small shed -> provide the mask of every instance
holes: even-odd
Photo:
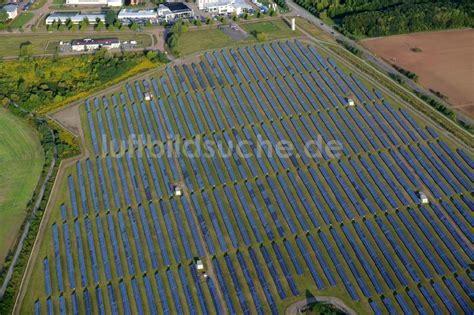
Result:
[[[428,198],[425,193],[421,192],[419,192],[420,202],[422,204],[428,204],[429,202]]]
[[[348,98],[347,101],[347,105],[350,106],[355,106],[355,103],[353,99],[352,98]]]
[[[148,92],[145,92],[144,95],[144,97],[146,101],[150,101],[152,98],[152,94]]]
[[[182,195],[182,191],[180,187],[179,186],[175,186],[174,196],[175,195],[177,197],[181,197]]]
[[[203,260],[197,260],[196,263],[196,267],[198,271],[204,270],[204,265],[202,261]]]

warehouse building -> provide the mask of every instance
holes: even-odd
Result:
[[[226,1],[220,0],[197,0],[198,8],[203,11],[218,15],[234,14],[239,15],[246,12],[253,10],[252,6],[243,0],[230,0]]]
[[[82,14],[79,12],[53,12],[47,17],[45,21],[46,25],[50,25],[57,22],[65,23],[69,18],[73,24],[78,24],[87,18],[90,24],[96,24],[98,20],[105,22],[105,13],[92,13]]]
[[[108,39],[90,39],[72,40],[71,43],[71,50],[76,52],[85,51],[97,50],[101,48],[112,49],[116,48],[120,48],[120,40],[116,38],[112,38]]]
[[[194,15],[194,11],[187,6],[186,4],[177,2],[168,3],[164,3],[159,5],[158,9],[141,9],[137,10],[131,9],[122,9],[118,14],[118,20],[122,21],[137,22],[142,22],[151,21],[152,23],[156,23],[162,21],[169,22],[174,20],[181,19],[192,18]]]
[[[82,5],[87,6],[87,5],[91,6],[96,5],[104,6],[119,7],[123,6],[123,1],[121,0],[66,0],[66,4],[69,5]]]
[[[141,9],[137,10],[133,9],[123,9],[121,10],[120,10],[117,16],[118,20],[123,21],[127,20],[130,21],[151,20],[149,21],[157,20],[158,18],[158,14],[156,10],[152,9]]]

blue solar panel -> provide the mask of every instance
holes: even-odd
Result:
[[[54,222],[52,227],[53,231],[53,239],[54,259],[54,263],[56,275],[56,279],[58,284],[58,288],[59,292],[63,292],[64,290],[63,279],[63,275],[61,267],[61,252],[59,246],[59,236],[58,225]]]
[[[295,74],[294,69],[294,68],[290,66],[286,59],[282,56],[287,53],[284,52],[283,54],[279,52],[277,47],[275,43],[270,43],[271,51],[269,48],[267,51],[268,54],[272,56],[276,56],[276,58],[272,58],[272,61],[276,64],[278,64],[278,60],[280,61],[283,66],[283,67],[289,74],[293,75]],[[285,73],[283,76],[287,75]]]
[[[106,166],[108,174],[108,178],[112,188],[114,200],[115,208],[119,208],[121,203],[120,200],[118,187],[115,178],[115,170],[113,169],[112,160],[110,156],[106,156],[105,161],[106,159]]]
[[[218,282],[225,300],[227,307],[228,312],[231,314],[236,314],[236,312],[232,300],[231,295],[230,295],[226,281],[223,276],[218,260],[215,258],[212,259],[215,272],[217,276]],[[234,270],[229,268],[229,270],[231,277],[234,282],[234,286],[237,294],[238,299],[242,306],[243,312],[247,314],[249,313],[248,307],[244,298]]]
[[[137,313],[141,315],[145,314],[143,308],[143,304],[141,296],[140,291],[136,278],[132,278],[131,281],[133,293],[135,304],[137,308]]]
[[[110,306],[111,312],[113,314],[118,314],[118,309],[116,300],[112,285],[109,283],[107,286],[108,293]]]
[[[49,315],[53,315],[54,314],[53,305],[51,298],[49,298],[51,297],[47,298],[46,303],[46,307],[47,313],[45,314]]]
[[[361,227],[357,222],[353,222],[353,226],[359,238],[362,242],[368,253],[370,258],[371,258],[387,285],[391,290],[395,290],[395,285],[393,281],[385,267],[381,259],[375,251],[368,239],[364,233]],[[383,252],[385,249],[380,248]],[[347,229],[343,229],[344,233]],[[393,265],[390,266],[393,267]]]
[[[194,287],[196,291],[201,311],[203,314],[207,314],[209,312],[205,297],[204,292],[202,288],[198,273],[197,273],[195,265],[190,265],[190,270],[193,280]],[[227,288],[223,288],[221,283],[221,290],[223,293],[226,300],[230,298],[228,295]],[[222,280],[219,278],[223,276],[220,273],[220,269],[218,272],[217,268],[214,268],[217,277],[219,282]]]
[[[94,242],[94,238],[91,227],[90,221],[88,217],[86,217],[85,220],[86,231],[88,244],[89,251],[88,252],[88,258],[90,258],[92,267],[93,277],[94,283],[98,283],[99,281],[98,269],[98,265]]]
[[[132,256],[132,253],[127,233],[126,228],[125,222],[121,211],[118,211],[117,213],[121,236],[124,249],[124,252],[126,259],[130,275],[135,275],[135,268]]]
[[[93,118],[93,114],[89,110],[87,114],[90,132],[90,138],[91,138],[94,151],[95,155],[98,156],[100,152],[99,145],[98,146],[97,136],[95,128],[95,124]],[[86,100],[86,107],[89,107],[89,100]]]
[[[251,62],[248,59],[244,52],[241,48],[238,48],[237,51],[238,51],[241,58],[244,62],[244,63],[247,67],[247,69],[252,75],[255,80],[257,80],[259,79],[257,74],[253,71],[254,67],[253,67]],[[233,51],[231,49],[231,53],[234,58],[234,59],[238,59],[238,58],[237,54]],[[250,81],[250,77],[246,77],[247,81]],[[239,64],[242,65],[242,63]]]
[[[459,264],[465,268],[467,267],[467,263],[462,256],[458,251],[458,247],[453,244],[441,228],[438,222],[434,220],[429,211],[423,207],[420,207],[420,211],[427,220],[431,225],[437,234],[443,242],[448,248],[451,254],[455,257]],[[452,228],[451,223],[449,223],[443,215],[439,218],[447,228],[450,233],[456,233],[455,236],[457,236],[457,232]],[[436,215],[441,212],[436,208],[435,213]],[[458,237],[455,237],[456,241],[460,241]]]
[[[434,312],[434,314],[443,314],[441,311],[440,307],[437,304],[433,297],[429,292],[426,287],[425,287],[420,284],[419,287],[419,289],[431,308]]]
[[[98,285],[95,290],[96,292],[96,297],[99,313],[100,315],[105,314],[105,305],[103,297],[101,290],[101,289]]]
[[[158,272],[156,272],[155,275],[155,279],[158,289],[161,305],[161,310],[163,313],[164,314],[170,314],[170,308],[169,310],[168,300],[165,291],[164,285]]]
[[[45,291],[47,296],[50,296],[52,293],[52,289],[51,276],[49,262],[48,258],[47,257],[43,259],[43,269],[44,273]]]
[[[158,263],[156,253],[154,246],[154,242],[152,237],[145,212],[143,206],[139,205],[138,210],[139,208],[139,213],[140,219],[144,234],[145,234],[148,252],[152,263],[152,267],[153,269],[157,269],[158,267]]]
[[[164,219],[166,227],[166,230],[169,236],[171,243],[172,250],[176,261],[178,262],[181,261],[177,240],[177,238],[174,231],[173,226],[169,212],[163,201],[160,201],[160,209]]]
[[[147,275],[144,275],[143,277],[143,281],[145,286],[145,290],[148,302],[149,310],[151,314],[157,314],[157,309],[156,302],[154,297],[153,292],[150,281]]]
[[[122,161],[124,159],[122,158],[116,158],[115,160],[117,163],[117,167],[119,175],[121,185],[123,194],[122,195],[124,196],[126,205],[131,205],[130,193],[129,192],[128,185],[126,179]]]
[[[260,250],[264,258],[266,265],[273,280],[277,289],[280,299],[286,299],[286,294],[282,285],[274,264],[266,247],[262,246]],[[298,291],[291,275],[288,270],[286,265],[283,260],[279,260],[280,264],[284,270],[285,276],[290,285],[293,294]],[[272,245],[281,258],[281,254],[275,242]]]
[[[454,285],[449,279],[443,277],[443,281],[446,286],[449,290],[450,292],[466,314],[472,311],[472,304],[470,307],[470,303],[464,299],[464,298],[459,292]],[[445,301],[449,303],[448,299]],[[456,311],[452,312],[456,314]],[[435,283],[433,283],[434,287]]]
[[[158,99],[158,103],[163,119],[165,122],[168,133],[166,138],[174,139],[175,137],[175,133],[176,133],[171,124],[171,123],[173,120],[168,116],[168,112],[166,110],[165,105],[162,99]]]
[[[253,62],[253,64],[259,68],[259,70],[260,74],[266,78],[269,78],[269,74],[268,73],[262,65],[261,67],[261,62],[257,57],[253,50],[249,47],[246,47],[246,50],[248,54],[251,58]],[[243,54],[243,52],[242,50],[241,52],[239,48],[240,53]],[[251,67],[250,69],[252,69]]]
[[[210,295],[214,306],[215,313],[218,314],[222,314],[223,312],[219,299],[217,291],[213,281],[209,276],[206,280],[209,290]]]
[[[78,161],[76,164],[77,178],[78,178],[80,193],[81,204],[83,211],[84,214],[88,214],[88,209],[86,188],[84,180],[84,175],[82,170],[81,163]]]
[[[291,245],[287,240],[283,240],[283,243],[290,258],[297,274],[298,275],[303,275],[303,271],[302,268],[298,262],[297,257]]]
[[[256,309],[257,314],[264,314],[264,313],[262,309],[262,304],[259,298],[254,284],[252,275],[250,273],[244,258],[241,252],[237,252],[236,256],[237,256],[238,261],[243,275],[246,280],[250,293],[254,302],[254,305]]]
[[[102,161],[99,157],[98,159],[97,157],[96,162],[98,174],[99,184],[101,191],[101,197],[103,205],[103,209],[105,210],[109,210],[110,208],[110,203],[109,201],[107,189],[105,181],[104,176],[102,165]]]
[[[357,259],[360,263],[363,268],[365,273],[372,283],[375,289],[378,294],[383,294],[383,289],[376,276],[373,270],[360,249],[355,240],[355,239],[346,226],[344,224],[341,228],[345,236],[356,255]],[[364,283],[362,279],[359,279],[360,283]],[[333,236],[337,235],[335,229]],[[356,270],[356,268],[353,269]]]
[[[389,242],[400,260],[401,260],[402,264],[407,270],[415,282],[419,282],[420,278],[417,273],[413,266],[408,259],[404,252],[400,246],[400,242],[397,241],[390,231],[383,222],[379,216],[375,220],[379,227],[382,231],[386,238]],[[411,244],[412,243],[404,243],[407,249],[412,255],[416,262],[418,258],[419,259]],[[399,236],[402,242],[408,241],[404,234]],[[402,232],[398,228],[397,233]]]
[[[425,255],[431,263],[436,271],[441,276],[445,274],[444,270],[441,267],[437,262],[431,251],[428,248],[426,244],[409,221],[405,215],[401,212],[397,212],[399,218],[400,218],[404,225],[408,230],[410,234]],[[392,218],[391,216],[388,216],[389,220],[392,224],[392,225],[397,224]],[[418,227],[421,224],[417,222]],[[422,270],[425,274],[425,271],[422,267]],[[430,272],[428,276],[431,276]]]
[[[79,314],[79,309],[77,296],[75,292],[74,291],[71,295],[72,313],[72,314],[77,315]]]
[[[329,254],[338,274],[352,299],[355,301],[359,301],[359,296],[356,291],[351,282],[347,276],[334,251],[329,243],[328,239],[326,237],[323,232],[319,232],[318,234],[326,249]],[[363,286],[361,286],[362,292],[364,292]],[[347,257],[344,258],[347,259]],[[354,274],[354,269],[353,272]],[[360,286],[360,281],[359,284]]]
[[[105,276],[107,281],[110,281],[112,277],[110,267],[109,259],[107,251],[106,243],[105,238],[104,231],[102,223],[100,216],[96,216],[97,231],[99,240],[100,250],[102,259],[102,263],[104,267]]]
[[[471,191],[473,186],[466,182],[462,174],[468,177],[470,181],[474,181],[474,174],[460,161],[449,147],[447,147],[445,143],[440,140],[438,143],[443,149],[446,153],[454,162],[461,172],[459,172],[443,153],[440,151],[434,143],[428,143],[432,149],[436,154],[451,171],[456,178],[460,181],[465,188]]]
[[[186,76],[190,82],[191,86],[193,90],[197,90],[198,88],[193,77],[189,68],[187,65],[183,65],[184,73],[185,71]],[[176,68],[178,68],[177,66]]]
[[[367,297],[371,296],[367,285],[361,275],[351,256],[347,251],[336,230],[337,229],[330,229],[330,232],[333,237],[338,248],[344,258],[344,260],[349,267],[361,290],[363,294]],[[358,298],[356,293],[345,273],[341,267],[338,267],[336,263],[336,269],[341,277],[349,292],[353,298],[352,294],[355,294],[356,299]],[[368,274],[369,278],[374,273],[369,270],[365,270]],[[325,245],[327,247],[329,243],[326,240]],[[320,237],[323,233],[319,233]]]
[[[170,265],[170,262],[165,241],[161,227],[159,223],[161,221],[158,217],[154,204],[150,203],[149,206],[153,224],[156,236],[158,240],[159,250],[161,254],[164,264],[165,265]]]
[[[64,295],[60,295],[59,298],[59,314],[62,315],[66,315],[67,309],[66,311],[66,307]]]
[[[183,138],[187,137],[186,136],[186,133],[183,126],[181,119],[178,113],[176,104],[174,102],[172,97],[168,97],[167,99],[168,103],[168,108],[171,108],[171,111],[173,116],[173,120],[172,120],[177,126],[179,133],[179,135]]]
[[[371,299],[369,299],[369,303],[371,308],[373,311],[375,315],[379,315],[383,314],[383,313],[375,301]],[[384,301],[385,303],[385,300]]]
[[[167,74],[167,77],[171,83],[172,86],[175,94],[177,94],[179,93],[179,89],[177,84],[176,83],[174,76],[170,68],[168,67],[167,66],[165,70]]]
[[[99,127],[100,133],[101,139],[100,137],[101,143],[101,145],[103,154],[108,154],[109,152],[109,146],[108,142],[109,140],[107,134],[105,130],[104,123],[102,117],[101,111],[99,109],[97,112],[96,110],[96,115]]]
[[[210,66],[212,71],[214,74],[216,78],[218,83],[220,86],[224,85],[224,82],[215,64],[214,63],[210,54],[206,52],[204,55]]]
[[[257,275],[257,277],[263,289],[264,295],[265,295],[270,308],[272,314],[278,314],[277,307],[268,283],[265,277],[262,267],[261,267],[256,255],[251,247],[248,251]],[[286,296],[280,282],[275,282],[276,287],[279,294],[283,300]],[[244,261],[243,255],[239,252],[237,252],[237,257],[239,260],[239,262]],[[253,285],[248,283],[252,296],[253,294]],[[245,275],[245,267],[243,270]],[[258,301],[254,300],[256,302]]]
[[[33,314],[37,315],[41,315],[41,304],[39,300],[36,300],[35,303],[35,313]]]
[[[135,198],[139,204],[143,201],[142,200],[138,185],[138,180],[135,171],[133,163],[129,152],[126,152],[125,155],[128,169],[129,175],[131,179],[135,197]]]
[[[296,243],[300,251],[301,255],[305,262],[307,267],[309,270],[317,286],[320,290],[324,288],[324,285],[322,280],[319,275],[319,272],[316,270],[315,265],[312,261],[312,258],[311,258],[307,249],[304,244],[300,238],[296,238]],[[294,261],[297,259],[293,257]]]
[[[169,268],[166,272],[169,287],[172,294],[172,296],[176,310],[177,314],[182,314],[183,312],[182,306],[180,300],[177,287],[173,273]]]
[[[77,251],[77,254],[79,262],[79,268],[81,279],[81,283],[82,287],[86,287],[88,283],[87,278],[87,274],[85,262],[85,258],[82,241],[82,235],[80,227],[80,223],[78,219],[74,222],[75,230],[75,235]]]
[[[195,303],[194,305],[193,295],[189,286],[183,266],[178,266],[178,273],[184,293],[184,297],[186,298],[186,304],[188,308],[190,314],[197,314],[197,311]]]
[[[127,287],[123,281],[120,281],[119,283],[120,295],[121,295],[120,299],[123,309],[124,314],[128,315],[132,314],[129,298],[128,299]]]
[[[67,223],[63,223],[63,233],[64,241],[66,249],[66,259],[68,274],[69,284],[71,289],[72,289],[76,288],[75,279],[74,267],[73,260],[71,243],[70,238],[69,227]]]

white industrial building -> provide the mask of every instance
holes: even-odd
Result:
[[[71,43],[71,47],[72,51],[76,51],[77,52],[82,51],[86,51],[97,50],[101,48],[112,49],[116,48],[120,48],[120,40],[116,38],[111,38],[109,39],[90,39],[72,40]]]
[[[180,19],[190,18],[194,16],[194,11],[187,6],[186,4],[178,2],[174,2],[172,3],[164,3],[159,5],[157,9],[122,9],[118,14],[118,19],[123,22],[124,21],[150,21],[152,22],[165,21],[167,22],[175,20]]]
[[[130,21],[139,20],[151,20],[158,19],[158,14],[156,10],[152,9],[141,9],[137,10],[133,9],[121,9],[116,17],[120,20],[132,20]]]
[[[98,5],[105,6],[103,5],[114,7],[119,7],[123,6],[123,1],[121,0],[66,0],[66,4],[69,5],[83,5],[85,6],[90,5],[90,6],[94,5]]]
[[[105,22],[105,13],[86,13],[82,14],[79,12],[52,12],[45,20],[46,25],[50,25],[57,22],[65,23],[69,18],[73,24],[78,24],[87,18],[90,24],[96,24],[98,20]]]
[[[8,4],[4,6],[3,5],[2,9],[5,10],[8,16],[8,19],[14,19],[17,17],[18,13],[18,6],[15,4]]]
[[[253,9],[252,6],[243,0],[227,0],[229,1],[221,0],[197,0],[198,8],[206,12],[222,15],[223,14],[234,14],[239,15],[243,13]]]

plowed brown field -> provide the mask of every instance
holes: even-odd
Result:
[[[362,45],[387,61],[400,67],[416,73],[419,77],[419,82],[425,87],[438,91],[448,97],[448,102],[460,110],[474,117],[474,29],[449,31],[417,33],[362,40]],[[414,52],[412,48],[420,48],[420,52]]]

